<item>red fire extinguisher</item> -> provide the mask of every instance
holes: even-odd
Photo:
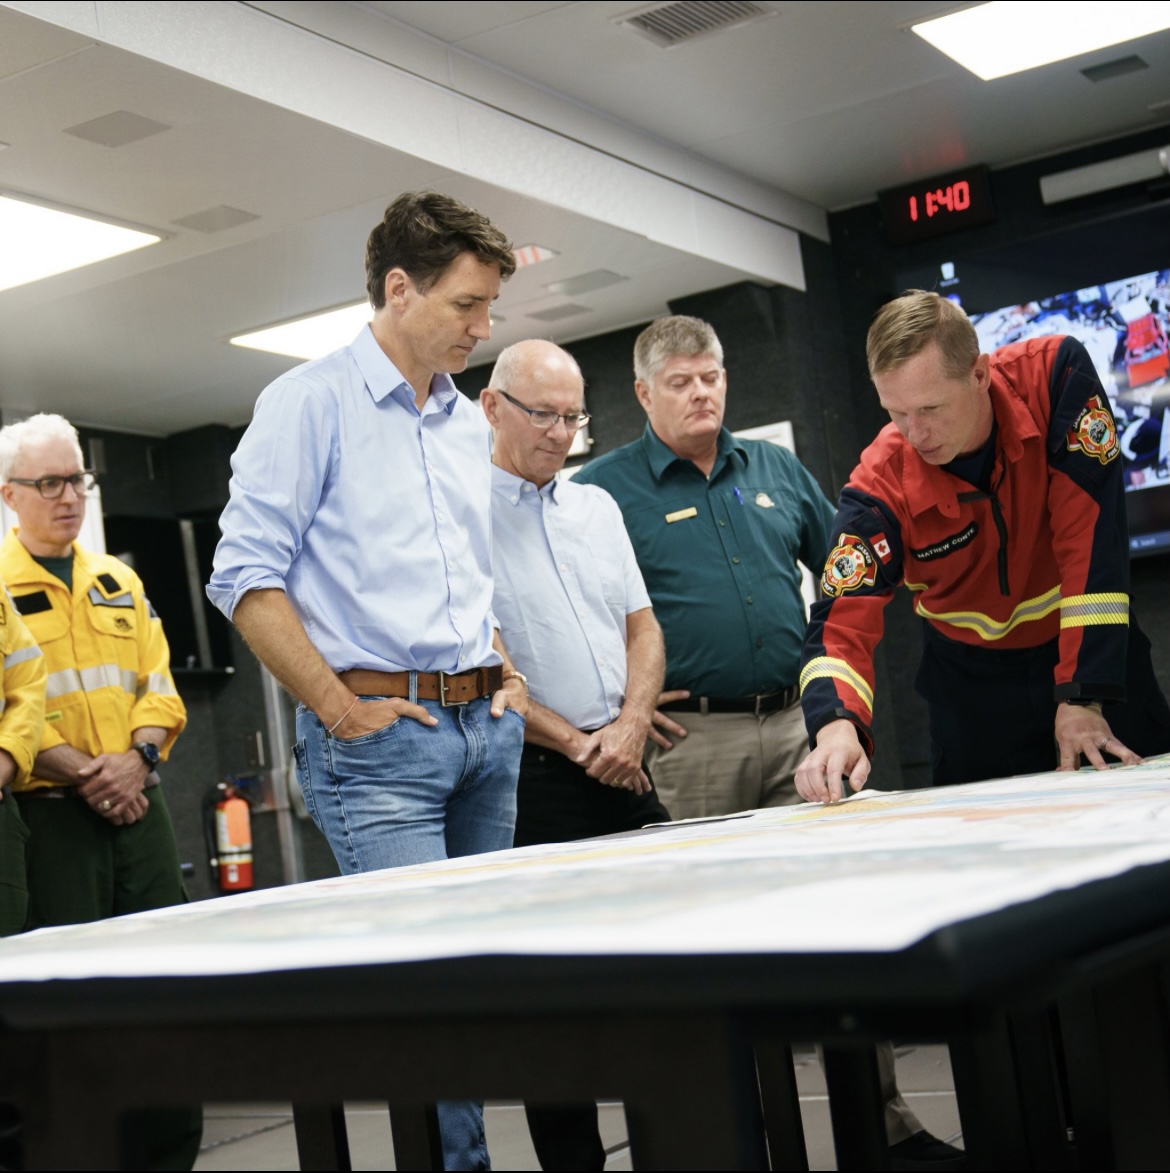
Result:
[[[221,891],[228,893],[249,890],[253,887],[253,862],[249,804],[230,783],[221,783],[217,788],[218,793],[214,806],[214,858],[210,861]]]

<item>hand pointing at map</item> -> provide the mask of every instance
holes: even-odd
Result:
[[[853,791],[860,791],[867,781],[871,768],[869,760],[860,743],[854,723],[843,719],[830,722],[821,728],[816,737],[816,746],[796,771],[795,780],[797,792],[808,802],[836,803],[843,797],[844,789],[843,783],[846,776]]]

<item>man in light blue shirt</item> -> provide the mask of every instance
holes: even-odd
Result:
[[[492,491],[494,610],[504,639],[519,668],[527,674],[531,695],[518,795],[515,845],[565,841],[629,830],[670,819],[640,766],[664,676],[663,639],[617,505],[605,490],[557,478],[577,429],[586,421],[583,379],[573,357],[551,343],[537,340],[515,344],[500,355],[480,402],[494,432]],[[602,1169],[605,1161],[594,1104],[527,1105],[529,1126],[542,1169]]]
[[[509,242],[489,220],[447,196],[416,192],[394,200],[367,244],[367,286],[375,317],[349,347],[286,373],[264,391],[232,464],[231,498],[224,514],[208,596],[237,626],[255,653],[298,701],[296,767],[308,809],[347,874],[511,847],[527,688],[504,651],[492,612],[489,435],[481,413],[455,389],[450,373],[464,370],[476,344],[490,336],[489,306],[516,266]],[[446,1168],[488,1168],[480,1105],[447,1101],[438,1105]]]

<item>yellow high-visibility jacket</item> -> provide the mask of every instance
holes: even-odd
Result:
[[[0,674],[0,747],[11,755],[18,769],[12,783],[15,788],[20,789],[28,780],[34,759],[40,747],[44,726],[46,667],[41,651],[6,592],[0,589],[0,654],[3,658]]]
[[[130,747],[132,730],[153,725],[169,731],[162,752],[164,759],[186,723],[186,709],[176,690],[169,668],[169,650],[160,621],[146,598],[140,578],[125,564],[112,556],[86,551],[75,542],[72,595],[61,581],[38,564],[20,542],[13,529],[0,547],[0,577],[7,583],[16,606],[43,653],[47,675],[45,687],[45,722],[40,751],[67,744],[91,755],[126,752]],[[22,788],[58,785],[33,773]]]

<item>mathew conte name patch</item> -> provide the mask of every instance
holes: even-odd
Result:
[[[672,512],[665,515],[665,520],[668,524],[691,518],[697,516],[697,507],[690,507],[685,509]]]
[[[978,524],[973,521],[964,529],[924,548],[918,549],[911,547],[909,552],[914,559],[921,561],[928,561],[943,557],[961,548],[970,542],[976,535],[978,531]]]

